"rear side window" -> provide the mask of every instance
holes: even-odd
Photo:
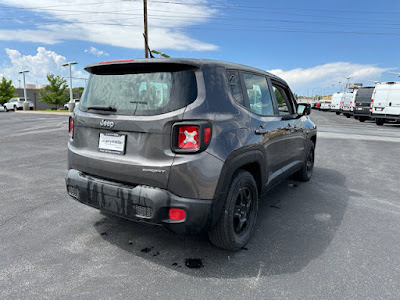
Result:
[[[279,115],[287,115],[292,114],[294,113],[293,104],[293,103],[290,96],[290,92],[286,89],[280,85],[273,82],[272,83],[273,89],[275,97],[278,107]]]
[[[231,88],[232,95],[235,101],[240,104],[244,106],[244,102],[242,90],[240,80],[238,71],[227,71],[227,75],[229,84]]]
[[[258,75],[243,73],[243,77],[246,88],[249,101],[250,110],[257,114],[262,115],[274,115],[274,110],[271,96],[266,77]]]
[[[149,73],[106,75],[90,75],[89,81],[80,101],[79,110],[86,111],[92,107],[112,107],[116,114],[129,115],[156,115],[165,113],[179,109],[188,105],[194,101],[197,97],[197,85],[195,75],[193,70],[184,70],[186,71]]]

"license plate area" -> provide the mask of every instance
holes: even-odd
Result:
[[[123,135],[115,133],[100,133],[99,138],[98,150],[101,152],[124,155],[125,153],[126,135]]]

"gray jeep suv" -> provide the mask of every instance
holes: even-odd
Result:
[[[78,201],[101,210],[127,219],[161,225],[177,233],[193,233],[207,231],[212,243],[219,247],[233,250],[242,248],[249,240],[256,224],[259,196],[284,179],[293,174],[300,180],[307,181],[312,175],[316,137],[316,125],[306,116],[311,112],[308,104],[297,104],[287,84],[280,78],[261,70],[237,64],[217,61],[192,59],[139,59],[104,62],[90,65],[85,68],[91,75],[80,102],[69,122],[68,169],[66,180],[68,194]]]

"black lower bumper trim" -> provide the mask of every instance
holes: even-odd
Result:
[[[72,169],[67,172],[66,179],[67,190],[70,196],[82,203],[127,219],[135,221],[143,221],[164,226],[177,233],[194,233],[207,230],[210,224],[210,211],[213,200],[189,199],[180,197],[163,189],[141,185],[133,186],[106,180],[96,177]],[[185,210],[186,214],[186,219],[179,221],[174,221],[169,219],[169,207],[181,208]]]

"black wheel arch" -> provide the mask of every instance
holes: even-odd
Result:
[[[211,226],[214,226],[219,218],[231,183],[236,173],[240,170],[245,170],[252,174],[256,182],[259,195],[261,195],[263,191],[265,183],[268,181],[267,174],[265,167],[265,158],[262,149],[255,148],[250,150],[246,147],[244,147],[231,153],[225,161],[222,169],[214,196],[214,199],[211,211]]]

